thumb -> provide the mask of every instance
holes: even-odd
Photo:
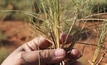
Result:
[[[38,65],[39,63],[44,64],[56,63],[60,61],[64,58],[66,54],[64,50],[62,49],[57,49],[53,50],[44,50],[34,51],[26,52],[22,52],[22,59],[24,60],[24,64],[31,65],[36,65],[34,64]]]

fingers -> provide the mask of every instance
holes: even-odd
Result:
[[[51,43],[44,38],[45,37],[40,36],[38,37],[37,37],[30,41],[26,43],[22,46],[25,51],[33,51],[39,49],[45,49],[51,45]],[[60,35],[60,43],[64,43],[67,36],[67,34],[63,34],[65,33],[61,34]],[[66,43],[70,43],[72,41],[71,38],[72,40],[71,36],[68,36],[67,41],[66,39]]]
[[[29,65],[29,64],[34,65],[36,64],[39,65],[39,63],[43,63],[40,65],[45,64],[55,63],[59,62],[65,58],[66,54],[64,50],[62,49],[57,49],[53,50],[41,50],[37,51],[23,52],[21,55],[22,59],[26,62],[23,63],[27,63]],[[74,60],[78,57],[80,53],[77,49],[73,49],[71,52],[70,56],[69,54],[69,59]],[[73,62],[74,65],[80,65],[80,63],[78,62]],[[71,62],[72,65],[72,61],[68,61],[66,62]]]
[[[60,43],[64,44],[63,43],[71,43],[72,42],[72,36],[69,36],[67,37],[67,34],[64,33],[60,34]],[[67,39],[66,38],[67,38]]]
[[[46,40],[47,39],[42,36],[37,37],[35,40],[34,38],[35,43],[42,49],[45,49],[51,45],[51,43],[50,42]]]
[[[80,55],[80,51],[76,49],[72,49],[70,52],[69,57],[69,59],[74,59],[74,60],[78,58]]]
[[[72,49],[67,56],[68,59],[65,63],[65,65],[82,65],[80,62],[76,61],[80,55],[80,54],[79,50],[75,49]]]
[[[44,50],[34,51],[28,52],[24,52],[21,54],[22,56],[21,55],[22,59],[26,62],[23,62],[28,64],[26,65],[35,65],[35,64],[39,65],[39,63],[45,64],[54,63],[61,61],[65,56],[66,54],[64,50],[62,49],[58,49],[54,50]]]
[[[22,46],[25,51],[32,51],[36,50],[40,48],[41,49],[45,49],[50,46],[50,42],[47,41],[44,37],[40,36],[38,37],[37,37],[30,41],[26,43]]]

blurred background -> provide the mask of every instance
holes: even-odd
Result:
[[[34,38],[35,36],[35,32],[32,31],[32,27],[29,25],[28,20],[29,22],[28,17],[28,15],[26,15],[26,12],[32,12],[32,7],[31,0],[0,0],[0,65],[4,59],[15,49],[24,43]],[[91,0],[93,1],[91,9],[84,10],[89,13],[90,13],[90,12],[94,14],[95,13],[107,13],[107,0]],[[89,61],[83,61],[87,59],[86,58],[90,57],[89,56],[80,61],[82,62],[86,65],[86,63]],[[104,19],[105,17],[107,20],[107,14],[105,14],[101,17]],[[88,50],[86,53],[88,52],[89,54]],[[35,9],[36,11],[36,8]]]
[[[0,10],[17,10],[26,11],[30,11],[31,10],[31,6],[30,2],[31,4],[30,0],[0,0]],[[1,12],[0,13],[0,20],[20,20],[25,21],[26,19],[26,15],[21,12],[16,11],[18,12],[12,11],[6,11],[8,12],[3,11]]]

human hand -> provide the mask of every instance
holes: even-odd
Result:
[[[66,54],[66,52],[62,49],[45,49],[50,46],[50,42],[47,41],[44,37],[40,36],[36,38],[31,41],[28,42],[24,44],[17,49],[11,54],[7,57],[1,65],[40,65],[53,64],[59,62],[65,58]],[[77,49],[72,49],[70,53],[70,57],[72,57],[72,59],[76,59],[80,53]],[[70,65],[80,65],[82,64],[76,61]],[[60,41],[61,39],[61,41],[64,40],[64,39],[66,35],[61,35]],[[68,38],[68,42],[72,42],[69,40]]]

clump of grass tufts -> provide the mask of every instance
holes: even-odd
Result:
[[[4,31],[2,30],[0,30],[0,46],[2,46],[2,45],[1,41],[6,38],[4,34]]]
[[[9,54],[6,48],[4,47],[0,47],[0,65],[2,63]]]
[[[102,1],[104,2],[97,2],[93,4],[92,5],[92,12],[95,13],[103,13],[107,12],[107,5],[106,1]]]
[[[63,0],[33,0],[32,2],[33,7],[31,8],[33,9],[35,6],[34,4],[33,6],[33,2],[37,2],[36,3],[36,8],[37,6],[38,12],[31,14],[32,17],[36,19],[36,21],[33,21],[31,18],[30,21],[33,25],[32,26],[34,29],[37,34],[38,32],[38,35],[42,35],[43,36],[50,42],[51,42],[52,46],[51,45],[50,49],[65,48],[66,48],[65,50],[67,54],[68,54],[71,49],[72,51],[72,49],[77,41],[79,40],[82,35],[85,35],[82,33],[85,33],[87,37],[88,36],[90,35],[86,32],[83,31],[85,31],[84,29],[86,25],[86,24],[90,17],[93,13],[93,9],[94,8],[90,7],[94,5],[91,3],[95,1],[91,0],[79,0],[81,1],[75,0],[65,0],[67,1]],[[98,55],[96,56],[97,53],[100,53],[97,51],[101,51],[99,50],[101,45],[103,45],[104,41],[105,40],[100,40],[105,38],[105,36],[100,36],[102,38],[100,38],[97,45],[93,45],[91,46],[96,46],[96,48],[97,48],[95,52],[95,56],[93,58],[92,63],[93,61],[92,65],[95,61],[97,59]],[[67,35],[66,39],[62,45],[61,46],[59,38],[61,32],[62,33],[65,32],[67,33]],[[72,36],[72,41],[69,46],[65,47],[66,43],[67,40],[70,35]],[[107,28],[105,28],[107,26],[102,27],[103,31],[102,29],[102,31],[103,33],[101,35],[104,33],[105,34],[105,32],[103,32],[105,30]],[[59,63],[63,63],[64,61],[64,64],[66,60],[64,58],[64,60],[58,63],[59,65]],[[35,12],[35,10],[31,10],[33,11],[31,12]],[[72,60],[73,63],[76,60]],[[39,22],[42,21],[42,24]],[[82,26],[79,24],[83,24]],[[101,41],[102,44],[100,44]],[[76,61],[78,59],[77,57]],[[106,24],[105,22],[104,25]],[[97,31],[97,26],[96,29]],[[68,58],[67,60],[69,60]],[[98,19],[99,21],[99,18]],[[69,65],[69,62],[68,63]]]
[[[88,15],[83,13],[87,13],[83,10],[90,8],[88,7],[87,6],[91,3],[87,3],[91,1],[89,0],[90,1],[85,1],[85,4],[84,1],[80,1],[68,0],[64,1],[66,0],[38,0],[40,1],[36,0],[33,0],[32,2],[33,7],[32,9],[35,7],[35,5],[33,5],[33,2],[36,2],[37,5],[36,6],[38,8],[38,12],[36,13],[31,14],[32,17],[39,20],[33,21],[30,17],[30,21],[32,24],[33,29],[34,27],[34,31],[38,34],[36,35],[41,35],[45,37],[50,43],[51,41],[52,47],[51,45],[50,49],[64,48],[62,49],[66,48],[65,50],[68,55],[69,53],[69,51],[72,50],[76,42],[80,39],[81,35],[83,32],[84,27],[80,28],[77,27],[78,24],[78,27],[81,22],[82,21],[78,20],[85,16]],[[67,33],[67,37],[64,39],[66,39],[61,46],[60,41],[60,33],[62,33],[65,32]],[[70,36],[72,36],[72,41],[68,47],[65,46],[68,38]],[[60,62],[57,64],[62,63],[64,62],[64,64],[66,60],[64,60]],[[66,24],[67,29],[64,29],[64,27]],[[41,19],[42,22],[43,20],[42,24],[39,23]],[[72,62],[76,61],[77,59],[76,60],[72,60]],[[35,10],[33,10],[31,11],[35,12]],[[70,60],[69,58],[68,60]]]
[[[103,22],[103,27],[102,26],[101,33],[99,34],[99,39],[98,40],[97,46],[93,57],[91,65],[99,65],[99,64],[102,61],[102,58],[99,61],[97,59],[101,51],[103,45],[104,45],[105,39],[106,38],[107,32],[106,32],[106,29],[107,29],[107,21],[106,20]],[[103,51],[106,52],[106,50]],[[102,57],[103,57],[103,56]]]

